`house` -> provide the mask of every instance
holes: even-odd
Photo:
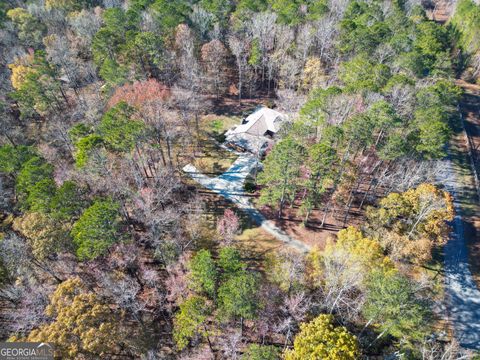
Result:
[[[226,144],[236,148],[240,148],[258,155],[263,155],[268,146],[272,141],[273,136],[278,132],[283,124],[287,120],[286,116],[275,110],[265,107],[258,107],[253,113],[243,120],[241,124],[228,130],[225,135],[226,137]]]

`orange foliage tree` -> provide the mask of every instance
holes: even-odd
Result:
[[[142,81],[136,81],[130,84],[126,84],[116,89],[113,95],[110,99],[108,103],[109,108],[114,106],[123,100],[130,105],[140,109],[143,104],[157,100],[166,100],[170,95],[169,88],[154,79],[149,79]]]

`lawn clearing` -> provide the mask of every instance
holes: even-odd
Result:
[[[224,133],[233,126],[240,123],[240,117],[235,116],[229,117],[210,114],[202,117],[200,121],[200,136],[198,140],[198,151],[195,155],[195,159],[192,164],[201,172],[208,176],[215,177],[227,171],[238,157],[235,153],[227,150],[220,145],[224,140]]]
[[[212,139],[206,138],[200,140],[200,153],[196,155],[193,165],[201,172],[206,175],[214,177],[226,172],[238,157],[236,154],[223,148]]]
[[[286,245],[285,243],[279,240],[264,230],[260,227],[245,229],[241,234],[236,237],[237,241],[236,245],[245,255],[262,261],[266,254],[280,249]]]
[[[241,122],[241,116],[228,116],[209,114],[202,117],[200,121],[200,130],[215,137],[219,137],[223,135],[226,131],[236,125],[239,125]]]

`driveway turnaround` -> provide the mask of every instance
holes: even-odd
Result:
[[[292,238],[276,226],[273,222],[266,219],[250,202],[247,195],[244,190],[244,185],[246,177],[253,172],[255,168],[259,166],[257,159],[252,154],[242,153],[226,172],[215,178],[211,178],[203,174],[194,166],[190,164],[186,165],[183,169],[184,172],[189,174],[194,180],[204,187],[222,196],[233,203],[240,209],[249,215],[254,221],[258,225],[278,239],[284,242],[289,246],[301,252],[308,252],[310,247],[302,242]]]

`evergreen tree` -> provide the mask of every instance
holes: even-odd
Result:
[[[399,338],[416,339],[420,339],[428,333],[428,329],[429,319],[431,315],[427,303],[417,297],[416,291],[409,279],[395,271],[390,270],[388,271],[377,270],[372,273],[367,284],[367,295],[366,302],[363,309],[363,313],[366,319],[373,321],[379,326],[381,336],[388,334]]]
[[[215,263],[212,258],[211,253],[207,250],[200,250],[192,259],[189,263],[190,275],[190,285],[195,291],[199,292],[203,292],[212,298],[214,298],[216,293],[217,271]]]
[[[71,233],[73,241],[76,246],[76,254],[80,260],[92,260],[104,254],[112,244],[121,240],[123,235],[121,233],[121,223],[119,211],[119,204],[110,199],[105,200],[97,200],[88,208],[83,213],[73,226]]]
[[[264,169],[258,178],[258,183],[264,186],[261,191],[260,203],[276,207],[279,209],[278,216],[282,214],[284,205],[288,201],[293,202],[300,182],[300,168],[305,158],[305,152],[303,147],[291,138],[286,138],[279,142],[268,155],[264,163]]]

